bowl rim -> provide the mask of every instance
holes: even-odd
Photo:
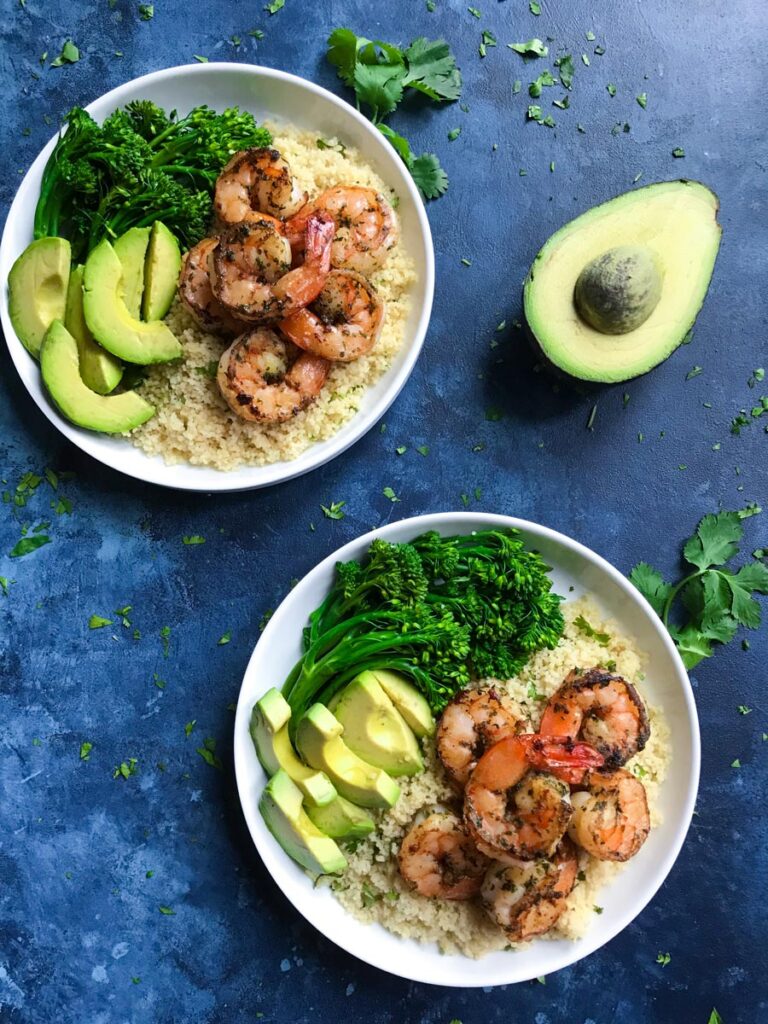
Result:
[[[243,813],[254,846],[273,882],[298,913],[330,941],[361,961],[405,980],[445,987],[472,988],[520,983],[538,976],[489,982],[480,969],[472,971],[468,977],[429,978],[410,968],[408,960],[394,964],[385,964],[367,950],[328,933],[317,916],[306,913],[304,904],[311,903],[300,896],[308,890],[302,889],[295,896],[285,891],[272,868],[285,853],[278,845],[265,851],[260,847],[255,825],[259,821],[256,803],[247,798],[247,760],[255,756],[248,730],[250,711],[246,698],[250,678],[257,670],[257,652],[270,643],[283,618],[289,616],[291,602],[309,580],[328,571],[337,562],[366,549],[374,538],[383,538],[406,527],[415,535],[426,530],[472,522],[477,524],[473,529],[500,526],[517,528],[528,538],[541,538],[561,546],[584,559],[614,582],[644,614],[671,659],[676,681],[682,692],[691,744],[690,761],[678,770],[688,771],[683,811],[676,824],[673,840],[654,866],[654,875],[640,905],[628,912],[620,913],[606,932],[594,929],[581,940],[573,942],[557,967],[548,969],[547,973],[563,969],[590,955],[620,934],[648,905],[667,878],[678,857],[689,830],[698,793],[701,756],[700,730],[693,688],[679,653],[667,630],[647,600],[616,567],[586,545],[556,530],[531,521],[499,513],[479,512],[427,513],[388,523],[351,539],[317,563],[281,601],[255,645],[246,667],[238,697],[234,728],[234,753],[236,784]],[[465,957],[467,964],[483,964]]]
[[[106,436],[70,424],[57,410],[42,385],[38,395],[30,391],[20,368],[32,357],[17,336],[10,319],[7,283],[0,285],[0,322],[11,359],[27,394],[54,427],[79,449],[98,462],[131,478],[175,490],[203,493],[235,492],[259,489],[288,481],[312,471],[336,458],[362,438],[387,412],[410,377],[423,347],[432,311],[435,281],[434,247],[425,205],[411,176],[403,164],[397,190],[408,192],[416,215],[416,231],[427,258],[418,268],[423,284],[423,299],[410,344],[404,344],[399,351],[404,354],[403,361],[386,390],[369,411],[360,410],[326,441],[327,448],[321,453],[321,444],[312,445],[292,461],[280,461],[261,466],[243,465],[231,471],[218,471],[210,467],[199,467],[186,463],[166,465],[160,456],[143,455],[147,465],[157,466],[155,474],[140,471],[144,461],[137,467],[119,465],[120,458],[101,451],[99,444]],[[298,86],[338,108],[340,118],[354,121],[381,152],[389,155],[390,145],[372,123],[345,100],[325,88],[298,75],[257,64],[218,61],[174,66],[147,73],[123,83],[97,97],[84,107],[90,113],[95,106],[107,105],[112,109],[121,105],[125,96],[137,88],[147,88],[181,74],[204,76],[224,71]],[[20,253],[11,252],[11,226],[22,210],[20,197],[29,176],[43,169],[58,137],[58,132],[41,149],[19,184],[8,211],[0,244],[0,265],[11,264]],[[231,477],[242,472],[258,479],[237,483]],[[206,470],[205,483],[196,481],[196,471]],[[348,438],[339,439],[345,425],[351,425]],[[189,473],[189,478],[172,479],[177,472]],[[392,166],[400,166],[398,157]]]

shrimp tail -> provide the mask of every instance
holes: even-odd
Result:
[[[306,234],[304,263],[317,267],[320,273],[326,274],[330,271],[331,257],[331,246],[336,229],[335,222],[325,214],[320,213],[309,216],[306,225]]]
[[[600,768],[605,764],[605,757],[591,745],[581,742],[576,742],[567,737],[542,736],[538,734],[527,734],[518,738],[524,743],[526,757],[530,764],[540,770],[545,770],[571,785],[579,785],[588,771]]]

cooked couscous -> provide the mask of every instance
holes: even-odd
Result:
[[[295,459],[313,443],[332,437],[358,410],[362,393],[386,371],[403,343],[410,306],[410,289],[416,278],[416,267],[401,241],[389,255],[386,265],[371,278],[387,308],[382,332],[372,352],[348,364],[334,363],[324,387],[316,402],[285,424],[248,422],[234,415],[222,397],[215,379],[216,365],[228,342],[203,330],[177,300],[165,320],[181,342],[184,352],[180,361],[151,367],[140,393],[157,408],[156,416],[130,434],[133,443],[150,455],[160,455],[169,463],[183,462],[228,471],[245,464],[259,465]],[[284,125],[267,125],[273,133],[275,146],[288,161],[299,183],[312,196],[339,182],[374,188],[391,198],[392,192],[353,148],[343,148],[330,139],[326,148],[318,148],[316,133]]]
[[[377,830],[349,855],[349,866],[342,877],[330,884],[346,910],[368,923],[377,922],[400,936],[437,944],[441,951],[476,957],[510,947],[508,938],[487,916],[478,901],[454,902],[427,899],[410,891],[400,875],[396,858],[402,840],[417,817],[434,809],[455,806],[455,797],[436,754],[434,739],[425,748],[426,771],[414,777],[400,779],[402,792],[396,807],[380,816]],[[615,671],[643,691],[643,657],[632,638],[622,635],[614,622],[604,621],[601,611],[586,598],[563,605],[566,627],[562,641],[555,650],[543,650],[534,655],[519,676],[506,682],[486,680],[518,702],[528,713],[534,725],[538,724],[545,699],[557,690],[573,667],[615,662]],[[595,906],[600,905],[600,892],[625,865],[617,862],[600,861],[582,852],[579,880],[569,898],[566,910],[546,938],[580,939],[596,918]],[[627,763],[626,768],[641,777],[646,790],[652,827],[659,824],[658,793],[669,766],[669,731],[661,709],[647,704],[652,733],[644,749]],[[581,614],[598,631],[610,635],[606,646],[585,635],[573,622]]]

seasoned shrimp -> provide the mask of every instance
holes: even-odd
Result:
[[[307,218],[313,215],[322,214],[334,220],[336,228],[331,254],[332,267],[351,270],[369,276],[383,266],[391,249],[397,244],[399,237],[399,225],[394,209],[384,196],[372,189],[357,186],[337,185],[328,189],[309,202],[294,216],[287,221],[286,228],[292,247],[299,251],[303,243]]]
[[[251,148],[236,153],[227,163],[217,179],[214,197],[214,209],[220,220],[226,223],[236,223],[258,218],[258,213],[265,213],[283,219],[290,217],[297,213],[307,202],[307,193],[300,188],[293,177],[289,166],[277,150],[270,148]]]
[[[523,942],[545,933],[553,927],[566,908],[567,898],[574,887],[578,870],[578,856],[572,844],[566,837],[560,844],[551,859],[541,859],[523,864],[509,865],[498,863],[491,866],[482,884],[481,899],[486,912],[513,942]]]
[[[204,329],[227,335],[241,334],[245,327],[244,323],[235,319],[218,301],[212,291],[208,269],[208,262],[211,253],[218,243],[217,238],[206,238],[197,243],[184,257],[178,285],[178,294],[180,299]]]
[[[576,742],[569,737],[547,737],[536,734],[526,738],[529,744],[526,751],[528,759],[532,766],[548,771],[563,781],[573,785],[580,784],[589,770],[602,767],[605,762],[604,756],[589,744]]]
[[[561,687],[549,700],[541,720],[540,731],[542,735],[584,740],[604,755],[607,767],[620,767],[645,746],[650,734],[650,727],[646,708],[635,687],[621,677],[597,667],[581,673],[574,671],[570,673]]]
[[[569,829],[571,839],[593,856],[601,860],[625,861],[637,854],[650,832],[650,820],[645,788],[640,780],[622,768],[606,774],[597,771],[589,772],[585,780],[587,790],[572,793],[573,815]]]
[[[328,276],[331,240],[334,228],[332,222],[314,216],[306,222],[307,242],[305,263],[291,271],[290,245],[269,217],[233,225],[223,231],[210,257],[211,282],[216,298],[235,315],[250,322],[265,323],[285,317],[306,305],[318,296]]]
[[[332,270],[328,275],[322,290],[310,308],[299,309],[280,323],[280,329],[298,346],[314,354],[333,361],[349,362],[358,358],[371,350],[379,336],[384,317],[384,304],[371,284],[361,274],[344,270]]]
[[[479,893],[488,862],[487,858],[477,850],[459,818],[450,813],[433,813],[412,828],[403,839],[398,856],[400,871],[405,880],[420,894],[427,897],[451,900],[467,900]]]
[[[492,687],[484,690],[473,689],[460,691],[447,706],[441,716],[436,737],[437,752],[454,788],[461,792],[479,759],[490,746],[507,736],[514,735],[524,730],[527,724],[520,707],[505,694]]]
[[[282,340],[270,328],[258,327],[237,338],[221,357],[218,368],[217,381],[222,394],[230,407],[237,415],[247,420],[281,422],[289,419],[314,401],[326,380],[329,365],[326,361],[306,353],[299,352],[298,357],[291,361],[291,346]]]
[[[466,786],[464,801],[464,817],[468,830],[481,851],[494,858],[508,863],[512,860],[527,860],[550,854],[565,833],[571,816],[569,787],[551,773],[532,770],[527,757],[528,737],[508,736],[489,748],[477,763]]]

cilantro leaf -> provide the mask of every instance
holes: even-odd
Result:
[[[358,102],[368,105],[373,112],[373,121],[394,111],[402,98],[406,71],[403,64],[368,64],[357,62],[354,71],[354,86]]]
[[[448,187],[448,177],[441,165],[437,156],[432,153],[424,153],[414,159],[410,167],[410,171],[415,183],[426,199],[433,199],[437,198],[446,192]]]
[[[663,579],[660,573],[645,562],[640,562],[631,572],[629,578],[632,583],[643,595],[657,614],[661,616],[667,599],[672,589]]]
[[[95,614],[90,617],[88,625],[91,630],[102,628],[113,624],[113,620]]]
[[[22,557],[51,542],[49,536],[42,534],[22,537],[16,544],[9,553],[9,557],[13,558]]]
[[[723,1019],[715,1008],[712,1009],[708,1024],[724,1024]]]
[[[683,553],[686,561],[700,569],[704,570],[714,565],[722,565],[738,552],[738,541],[744,536],[737,512],[723,512],[715,515],[706,515],[700,523],[694,535],[684,546]]]
[[[408,68],[403,84],[419,91],[436,101],[451,101],[459,98],[461,90],[462,80],[453,55],[447,42],[442,39],[430,41],[422,36],[413,41],[404,53]]]
[[[684,664],[687,669],[692,669],[704,659],[711,656],[712,652],[710,642],[693,626],[689,625],[681,630],[671,629],[670,633],[675,641]]]
[[[79,755],[80,760],[87,761],[89,760],[90,753],[93,748],[93,744],[87,741],[83,741],[80,746]]]
[[[606,646],[610,643],[611,637],[608,633],[597,631],[586,619],[582,614],[575,618],[574,623],[581,632],[590,639],[594,639],[600,646]]]
[[[547,56],[549,49],[539,38],[535,37],[525,42],[513,43],[508,43],[507,47],[525,57],[542,57]]]
[[[203,759],[209,765],[221,771],[223,767],[222,763],[215,753],[216,747],[216,740],[211,737],[204,739],[202,747],[196,749],[196,751]]]
[[[354,87],[354,73],[358,50],[370,44],[370,40],[358,36],[348,28],[338,28],[333,31],[327,40],[328,48],[326,56],[329,62],[337,68],[338,77],[350,87]]]
[[[565,54],[554,61],[555,66],[557,67],[562,85],[567,89],[572,89],[574,70],[573,57],[569,54]]]
[[[64,42],[61,52],[51,63],[51,68],[57,68],[68,64],[77,63],[80,59],[80,52],[78,48],[70,38]]]

